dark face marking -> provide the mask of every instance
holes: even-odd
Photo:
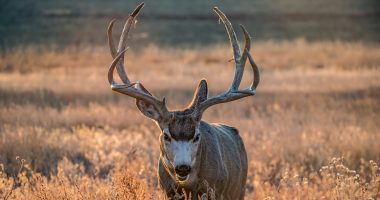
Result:
[[[192,139],[193,139],[197,122],[192,119],[191,117],[187,116],[179,116],[172,120],[168,125],[169,130],[172,138],[178,141],[180,140],[183,141],[188,141]]]

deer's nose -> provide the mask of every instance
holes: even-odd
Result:
[[[188,165],[180,165],[176,167],[175,166],[175,170],[177,174],[183,177],[188,175],[190,173],[191,169],[192,168]]]

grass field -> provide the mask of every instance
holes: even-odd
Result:
[[[251,98],[213,107],[205,113],[204,120],[211,122],[222,122],[238,128],[248,151],[249,169],[246,189],[247,199],[380,199],[380,169],[376,163],[380,163],[380,47],[375,44],[371,45],[358,42],[308,42],[302,39],[292,41],[274,42],[257,42],[253,44],[253,55],[260,68],[262,76],[257,95]],[[13,49],[0,57],[0,164],[0,197],[7,199],[164,199],[158,187],[156,174],[159,151],[158,139],[159,131],[152,122],[140,115],[131,98],[112,92],[106,79],[106,73],[111,60],[108,50],[103,46],[69,46],[63,49],[30,47]],[[141,80],[157,97],[167,96],[169,109],[182,108],[190,101],[194,89],[201,78],[207,77],[212,94],[226,90],[232,78],[233,65],[229,60],[232,56],[231,49],[223,44],[194,49],[161,48],[153,45],[137,51],[130,50],[127,54],[126,66],[132,80]],[[248,84],[251,74],[246,72],[243,83]]]

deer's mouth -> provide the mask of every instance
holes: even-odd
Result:
[[[180,176],[182,175],[177,174],[176,176],[179,181],[186,181],[188,177],[188,175]]]

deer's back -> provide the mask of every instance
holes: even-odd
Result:
[[[204,139],[203,143],[205,151],[202,152],[201,177],[205,177],[209,184],[211,186],[215,185],[217,194],[222,194],[225,199],[238,199],[243,198],[244,194],[247,174],[247,156],[243,142],[239,134],[237,129],[223,124],[212,124],[201,121],[201,128]]]

